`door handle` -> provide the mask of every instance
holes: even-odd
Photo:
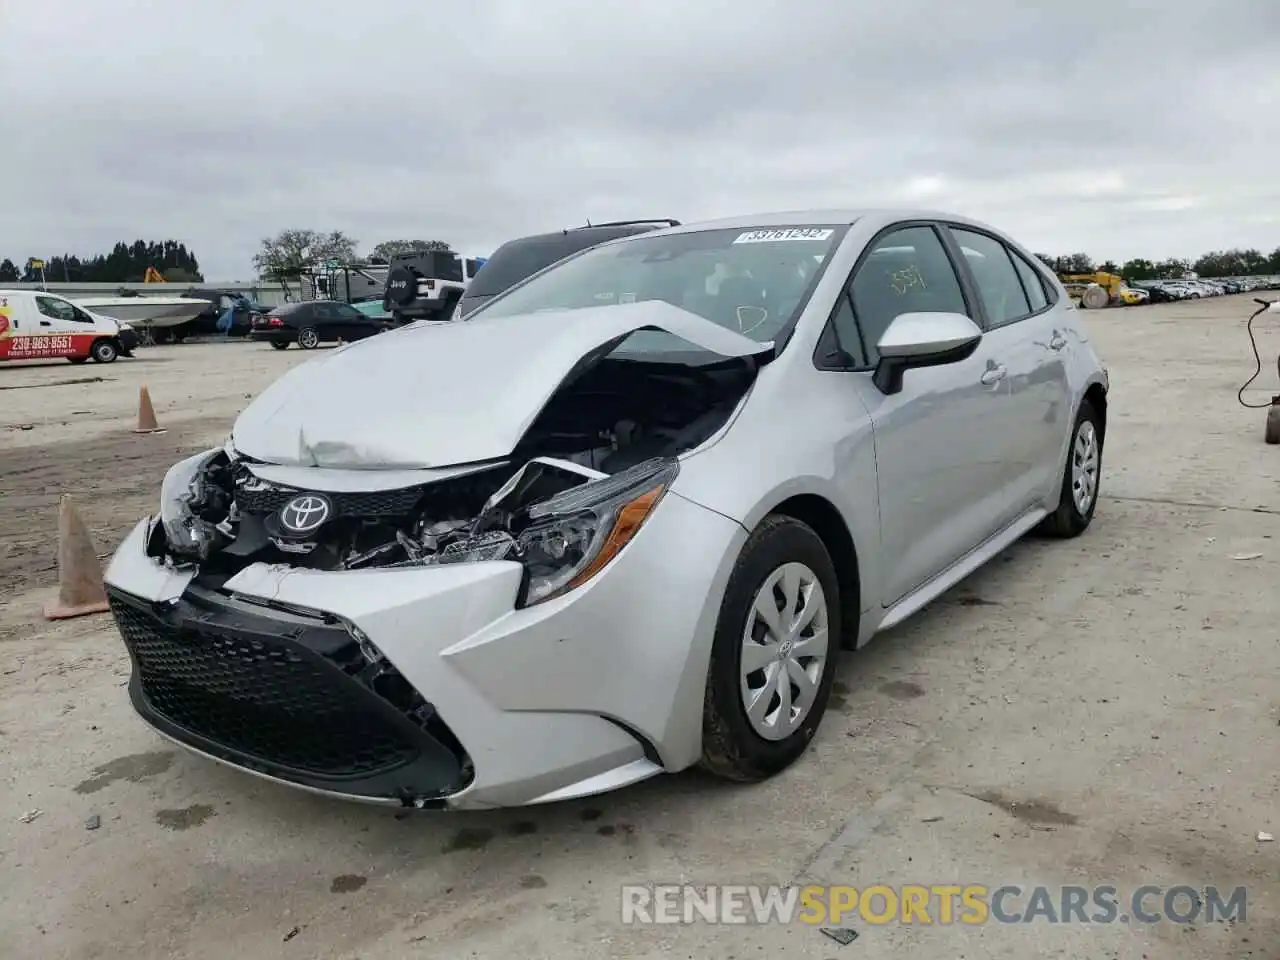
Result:
[[[41,326],[47,327],[51,325],[50,321],[44,320],[40,321]]]
[[[1048,345],[1051,350],[1058,351],[1062,350],[1067,344],[1067,340],[1055,331],[1048,344]]]
[[[998,383],[1006,377],[1007,373],[1007,367],[1000,365],[987,369],[981,376],[980,380],[983,385],[992,385]]]

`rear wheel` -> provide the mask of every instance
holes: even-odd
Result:
[[[1082,298],[1082,306],[1088,309],[1102,309],[1108,305],[1110,298],[1106,290],[1100,286],[1092,286],[1084,291]]]
[[[286,350],[290,343],[286,341],[269,341],[272,347],[277,350]]]
[[[1041,532],[1060,538],[1070,538],[1080,535],[1091,523],[1097,504],[1102,456],[1103,423],[1100,416],[1089,401],[1085,400],[1081,405],[1073,431],[1063,478],[1059,506],[1041,524]]]
[[[720,777],[741,782],[759,781],[785,769],[805,751],[825,712],[835,671],[841,633],[839,587],[832,562],[822,540],[803,522],[776,514],[763,520],[747,541],[728,584],[716,627],[704,696],[702,767]]]
[[[102,363],[110,363],[116,360],[119,352],[114,342],[108,339],[101,339],[94,342],[91,348],[90,355],[95,362]]]
[[[320,337],[318,332],[315,327],[307,326],[298,331],[297,342],[302,349],[309,350],[317,348],[320,343]]]

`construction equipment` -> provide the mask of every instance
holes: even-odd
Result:
[[[163,283],[167,282],[164,276],[153,265],[146,268],[143,279],[143,284]]]
[[[1143,294],[1128,287],[1123,277],[1108,272],[1098,271],[1097,272],[1077,274],[1059,273],[1058,276],[1070,295],[1079,298],[1081,308],[1098,309],[1113,305],[1121,306],[1134,305],[1145,302],[1146,298]]]

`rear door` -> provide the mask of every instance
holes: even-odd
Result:
[[[966,361],[907,371],[902,391],[887,397],[872,384],[870,373],[878,361],[877,343],[895,317],[910,312],[950,312],[968,315],[978,323],[980,316],[961,283],[938,224],[915,222],[889,229],[872,242],[853,273],[848,289],[832,318],[843,349],[855,357],[856,386],[873,422],[881,516],[882,605],[888,607],[938,575],[993,534],[998,503],[1001,444],[999,384],[990,372],[998,364],[985,341]]]
[[[999,421],[1003,426],[1001,476],[1004,503],[996,521],[1002,526],[1012,522],[1045,499],[1046,490],[1058,483],[1061,475],[1060,452],[1068,429],[1070,385],[1063,351],[1067,344],[1039,271],[1025,257],[994,236],[966,227],[952,226],[948,229],[981,305],[984,335],[1003,373],[999,389],[1000,406]]]

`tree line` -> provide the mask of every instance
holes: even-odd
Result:
[[[1162,260],[1135,258],[1120,264],[1107,260],[1097,263],[1086,253],[1076,253],[1063,256],[1035,255],[1056,273],[1085,274],[1100,271],[1116,274],[1130,281],[1165,279],[1180,279],[1190,273],[1206,278],[1280,275],[1280,247],[1267,255],[1256,249],[1249,248],[1208,252],[1196,259],[1169,258]]]
[[[262,239],[259,251],[253,256],[253,264],[261,278],[283,282],[299,278],[306,271],[330,263],[349,264],[359,262],[374,264],[386,264],[397,254],[452,250],[449,243],[436,240],[391,240],[377,243],[366,257],[359,257],[358,242],[340,230],[327,232],[307,229],[287,229],[272,237]]]
[[[20,268],[11,258],[0,259],[0,283],[38,282],[42,279],[51,283],[142,283],[149,268],[153,268],[162,274],[168,283],[203,282],[197,258],[183,243],[175,240],[153,241],[137,240],[131,243],[117,242],[109,253],[86,257],[64,254],[43,259],[43,279],[37,266],[38,258],[27,259]]]

